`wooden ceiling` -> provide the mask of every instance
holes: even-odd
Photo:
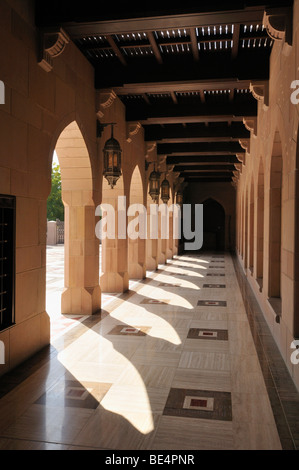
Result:
[[[59,2],[51,2],[51,11],[45,11],[37,1],[36,15],[37,25],[41,27],[62,27],[95,68],[95,87],[99,90],[113,90],[125,104],[127,121],[143,124],[146,142],[156,142],[158,154],[167,157],[167,163],[187,182],[231,182],[238,162],[236,155],[245,153],[243,142],[250,138],[250,134],[242,120],[257,117],[257,102],[250,92],[251,82],[267,80],[269,76],[269,60],[273,42],[262,23],[265,7],[277,6],[277,2],[217,2],[212,0],[193,6],[176,8],[156,7],[151,3],[145,13],[142,6],[130,10],[120,2],[111,7],[81,6],[81,10],[62,8]]]

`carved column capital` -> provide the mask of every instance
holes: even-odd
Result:
[[[244,163],[245,165],[245,154],[238,153],[237,155],[236,153],[236,157],[240,163]]]
[[[62,54],[66,46],[70,41],[69,37],[65,31],[61,27],[59,31],[42,31],[41,33],[40,42],[39,59],[38,63],[46,72],[50,72],[53,68],[53,59],[57,57]]]
[[[244,117],[243,119],[243,123],[246,129],[251,132],[256,136],[257,134],[257,118],[255,117]]]
[[[132,141],[133,136],[137,135],[142,126],[140,126],[142,125],[138,122],[134,123],[127,123],[127,139],[126,139],[128,143],[131,143]]]
[[[263,102],[265,109],[267,109],[269,105],[269,82],[270,81],[267,80],[263,81],[255,81],[250,83],[250,90],[253,96],[256,100],[261,101],[263,100]]]
[[[157,145],[157,143],[155,142],[146,142],[146,151],[145,158],[146,160],[150,158],[150,153],[152,153],[155,149]]]
[[[105,110],[111,106],[115,100],[117,96],[113,89],[105,91],[101,91],[97,93],[97,104],[96,102],[97,110],[97,115],[99,118],[103,118]]]
[[[287,45],[291,47],[292,45],[292,7],[282,7],[280,8],[266,8],[264,14],[263,23],[266,28],[267,34],[275,41],[280,41],[284,40]]]
[[[240,146],[245,150],[246,150],[246,152],[250,153],[250,139],[240,139],[239,142]]]

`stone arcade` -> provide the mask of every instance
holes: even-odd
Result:
[[[299,448],[298,429],[299,366],[294,345],[299,337],[299,94],[299,0],[231,2],[196,2],[196,6],[147,3],[147,12],[142,4],[91,2],[0,0],[0,345],[5,357],[0,363],[0,447],[55,448],[75,447],[119,449],[280,448]],[[149,232],[152,200],[149,191],[150,175],[154,173],[156,187],[162,188],[154,202],[171,208],[175,203],[191,205],[191,234],[196,224],[195,205],[203,207],[203,242],[201,250],[184,252],[184,237],[177,239],[171,210],[169,214],[169,237],[163,237],[163,221],[160,212],[156,237],[118,237],[118,217],[115,218],[115,237],[102,239],[100,258],[96,208],[103,204],[117,212],[118,198],[125,200],[122,222],[137,227],[129,207],[143,207]],[[65,210],[64,287],[61,297],[61,317],[77,323],[75,328],[58,342],[52,342],[50,317],[46,308],[47,199],[51,188],[51,166],[55,150],[61,170],[62,198]],[[104,177],[103,149],[111,134],[110,123],[121,152],[121,167],[113,190]]]

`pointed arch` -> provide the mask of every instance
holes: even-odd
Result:
[[[137,164],[134,169],[131,177],[129,197],[128,231],[131,232],[130,226],[132,227],[133,233],[128,233],[128,267],[129,279],[143,279],[146,274],[145,257],[146,259],[146,241],[147,233],[146,220],[147,220],[144,203],[144,188],[140,170]]]
[[[55,145],[61,171],[62,197],[65,210],[65,228],[64,281],[65,287],[61,300],[61,313],[77,313],[91,314],[99,311],[101,304],[101,296],[99,284],[99,256],[98,241],[95,235],[95,212],[93,179],[90,155],[84,138],[77,122],[73,120],[60,132]]]

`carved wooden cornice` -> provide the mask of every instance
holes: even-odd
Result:
[[[50,72],[53,68],[53,60],[59,56],[63,53],[67,45],[70,41],[70,39],[66,32],[62,28],[58,31],[45,31],[41,32],[40,44],[39,59],[38,63],[46,72]]]

